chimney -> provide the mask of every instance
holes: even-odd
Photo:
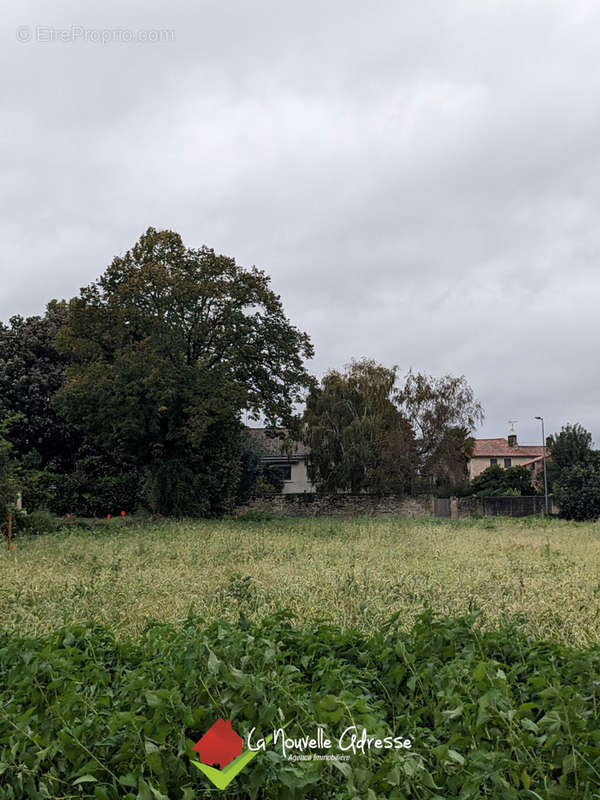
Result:
[[[513,448],[517,446],[517,436],[513,426],[509,431],[508,438],[508,444],[509,448]]]

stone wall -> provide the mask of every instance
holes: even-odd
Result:
[[[376,497],[368,495],[339,495],[331,497],[321,497],[311,493],[279,495],[270,498],[255,499],[249,504],[236,509],[236,513],[240,514],[250,510],[260,511],[280,516],[314,517],[321,516],[338,516],[343,517],[363,515],[370,515],[380,517],[400,515],[414,517],[428,516],[432,514],[432,500],[429,496],[400,498],[394,497]]]

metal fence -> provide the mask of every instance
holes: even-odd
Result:
[[[457,516],[461,517],[473,515],[506,516],[519,517],[543,513],[545,506],[544,496],[498,496],[457,498]]]
[[[483,514],[493,516],[504,516],[519,517],[543,513],[545,506],[545,500],[544,496],[518,496],[486,497],[482,498],[483,502]]]

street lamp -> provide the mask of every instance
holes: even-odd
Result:
[[[548,491],[547,482],[546,459],[546,445],[544,427],[544,420],[542,416],[535,416],[535,420],[536,419],[541,421],[542,431],[543,457],[544,486],[545,500],[545,511],[546,517],[549,513],[548,504]]]

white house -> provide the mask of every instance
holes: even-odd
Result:
[[[248,428],[250,435],[261,443],[264,453],[261,462],[271,467],[279,473],[283,480],[282,494],[315,493],[315,488],[308,478],[306,467],[306,459],[307,449],[305,445],[300,442],[285,442],[281,439],[267,436],[265,428]]]

